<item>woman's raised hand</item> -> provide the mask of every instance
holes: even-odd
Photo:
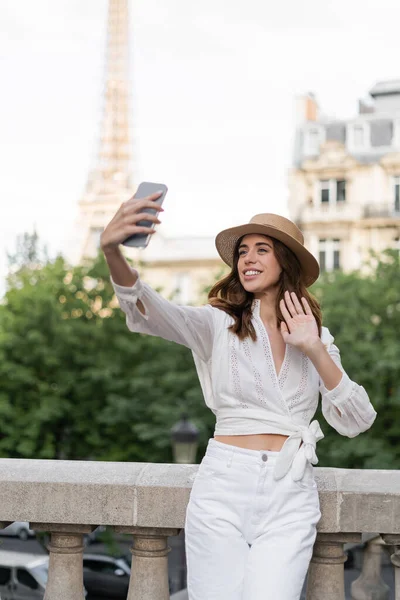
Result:
[[[110,222],[101,234],[100,244],[103,251],[109,250],[118,247],[125,239],[134,234],[139,233],[153,234],[156,231],[150,227],[137,226],[137,223],[142,220],[152,221],[155,224],[160,224],[157,213],[164,210],[154,202],[161,196],[163,192],[159,192],[138,200],[133,198],[122,204]],[[142,211],[146,208],[150,208],[158,211],[155,215]]]
[[[306,353],[315,343],[320,341],[317,324],[310,307],[306,299],[302,297],[300,302],[297,296],[294,292],[290,293],[286,291],[283,298],[280,302],[280,307],[284,321],[281,322],[281,332],[285,342],[297,347]]]

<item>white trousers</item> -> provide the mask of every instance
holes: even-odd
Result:
[[[318,493],[311,463],[307,466],[303,479],[297,483],[292,479],[290,471],[282,480],[274,481],[273,470],[278,452],[252,450],[244,449],[218,442],[211,438],[194,482],[186,514],[185,533],[189,600],[299,600],[311,557],[316,535],[316,526],[321,516]]]

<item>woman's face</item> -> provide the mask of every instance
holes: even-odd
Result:
[[[275,287],[278,282],[282,270],[275,255],[273,240],[266,236],[258,234],[250,234],[243,237],[240,243],[238,251],[239,255],[238,260],[238,272],[240,281],[245,290],[254,294],[257,296]]]

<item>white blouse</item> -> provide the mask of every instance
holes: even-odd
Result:
[[[326,389],[310,359],[295,347],[287,344],[283,363],[279,373],[276,372],[268,335],[260,316],[260,300],[253,301],[253,323],[257,336],[256,342],[248,338],[242,341],[228,329],[234,319],[225,312],[208,304],[200,307],[180,306],[167,300],[138,278],[132,287],[119,286],[112,281],[121,308],[126,314],[127,327],[132,331],[160,337],[186,346],[191,349],[206,404],[216,416],[215,435],[238,435],[263,433],[280,434],[289,436],[281,449],[274,473],[276,479],[281,479],[290,469],[294,480],[301,480],[308,462],[316,464],[318,460],[315,452],[316,444],[324,436],[317,420],[310,422],[316,412],[320,391],[322,398],[322,412],[327,422],[342,435],[353,437],[370,428],[376,417],[376,413],[363,387],[350,380],[342,367],[338,348],[333,344],[334,338],[326,327],[322,328],[321,338],[331,356],[343,373],[340,383],[332,390]],[[144,306],[145,315],[137,308],[139,298]]]

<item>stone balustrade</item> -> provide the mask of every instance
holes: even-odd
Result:
[[[29,521],[33,529],[51,532],[49,571],[45,600],[83,600],[82,565],[83,535],[99,525],[106,525],[132,535],[132,570],[128,600],[165,600],[169,599],[167,568],[167,537],[178,534],[184,525],[185,513],[191,487],[197,471],[197,465],[0,459],[0,527],[14,521]],[[384,470],[351,470],[328,468],[315,468],[319,490],[322,515],[318,528],[318,535],[308,575],[307,600],[344,600],[344,543],[361,541],[361,534],[372,531],[381,534],[381,538],[391,549],[391,559],[395,568],[396,599],[400,600],[400,472]],[[368,596],[368,590],[362,600],[372,600],[379,596]],[[355,588],[359,598],[362,585],[361,581]],[[376,560],[371,549],[370,564],[374,565]]]

